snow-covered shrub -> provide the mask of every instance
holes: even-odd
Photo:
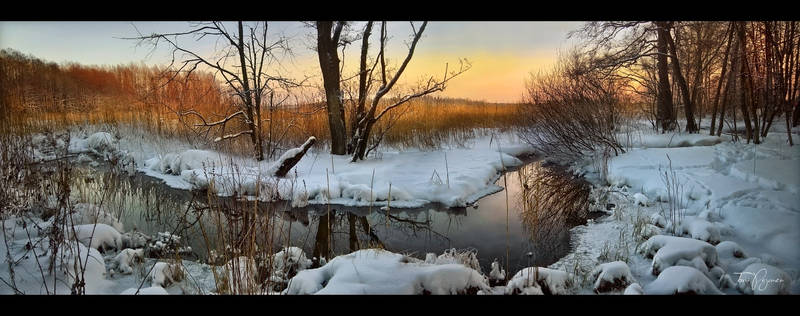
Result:
[[[295,247],[288,247],[273,255],[272,261],[272,273],[271,280],[274,282],[285,283],[299,271],[309,268],[312,264],[312,260],[308,259],[302,249]]]
[[[648,197],[641,193],[635,193],[633,197],[635,205],[646,206],[644,207],[649,206],[650,202],[648,198]]]
[[[650,222],[651,224],[661,228],[666,228],[667,224],[666,220],[663,216],[658,213],[653,213],[650,218]]]
[[[508,283],[506,287],[506,294],[552,295],[561,295],[570,294],[569,290],[572,285],[572,278],[568,273],[563,271],[540,267],[536,268],[532,267],[528,267],[517,272]]]
[[[434,263],[439,265],[444,264],[461,264],[476,271],[481,272],[480,262],[477,258],[477,252],[474,250],[465,250],[459,251],[454,248],[450,248],[452,249],[447,249],[440,255],[436,259]]]
[[[506,274],[505,270],[501,269],[500,266],[499,262],[496,260],[492,262],[491,266],[491,270],[489,276],[490,285],[496,285],[501,284],[506,281],[505,280]]]
[[[131,232],[127,232],[122,234],[122,248],[142,248],[146,247],[148,243],[152,240],[152,237],[135,230]]]
[[[181,246],[180,243],[181,237],[168,232],[158,232],[156,238],[150,242],[148,244],[146,249],[149,255],[154,256],[165,256],[169,254],[182,253],[190,253],[192,250],[190,246]]]
[[[667,268],[679,264],[690,262],[692,266],[696,266],[697,259],[709,269],[718,265],[718,255],[715,247],[703,241],[688,238],[660,235],[652,237],[638,247],[637,251],[646,257],[653,259],[652,268],[653,275],[658,275]]]
[[[77,225],[73,226],[74,232],[74,236],[72,236],[73,230],[68,228],[69,239],[75,238],[83,244],[91,248],[105,251],[107,249],[121,249],[122,245],[121,235],[117,230],[110,226],[105,224],[87,224],[83,225]]]
[[[111,269],[115,269],[123,274],[131,274],[133,271],[132,265],[143,262],[144,258],[144,253],[143,249],[133,250],[135,249],[124,249],[117,254],[113,260],[112,263]]]
[[[737,283],[736,288],[741,292],[747,294],[765,295],[788,294],[791,288],[792,280],[789,274],[780,269],[770,265],[761,263],[755,263],[748,266],[741,273],[736,281]]]
[[[660,274],[656,280],[646,285],[643,291],[649,295],[663,295],[686,294],[723,294],[710,279],[708,279],[705,274],[695,268],[683,266],[674,266],[666,269]]]
[[[147,277],[147,279],[151,281],[152,286],[166,287],[176,282],[182,281],[184,277],[184,272],[180,265],[176,263],[156,262]]]
[[[592,273],[593,278],[596,280],[593,288],[596,293],[602,293],[621,290],[625,288],[630,284],[636,281],[632,275],[628,266],[625,262],[619,261],[604,263],[594,269]]]

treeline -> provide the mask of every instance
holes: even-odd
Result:
[[[187,76],[171,78],[171,74],[156,66],[137,64],[110,66],[89,66],[72,63],[59,64],[47,61],[9,49],[0,50],[0,82],[2,86],[0,97],[5,111],[18,114],[58,112],[151,111],[165,114],[167,109],[178,111],[185,109],[192,109],[213,112],[223,110],[226,97],[211,74],[203,72],[195,72]]]
[[[775,123],[784,124],[788,142],[792,145],[791,128],[800,124],[800,27],[796,21],[710,21],[608,21],[587,23],[569,36],[580,38],[580,45],[561,58],[560,65],[552,73],[534,76],[529,83],[528,103],[548,104],[574,102],[595,104],[612,102],[614,106],[612,110],[602,106],[603,111],[628,112],[632,107],[649,119],[654,128],[663,132],[681,130],[699,134],[702,121],[707,118],[708,134],[715,135],[729,133],[748,142],[760,143]],[[615,126],[600,126],[590,130],[600,130],[605,134],[596,138],[606,141],[612,138]],[[584,117],[590,118],[605,117],[596,124],[613,122],[614,113],[595,113]],[[562,89],[573,88],[579,80],[585,91],[578,93],[559,93]],[[552,77],[558,77],[562,84],[556,84]],[[547,112],[534,106],[536,112]],[[587,108],[578,111],[600,111]],[[782,117],[785,122],[775,121]]]

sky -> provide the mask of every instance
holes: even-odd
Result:
[[[560,51],[564,51],[575,45],[575,40],[567,39],[567,33],[581,27],[581,22],[438,22],[429,22],[401,82],[405,88],[428,76],[442,77],[446,63],[451,70],[458,65],[460,58],[467,58],[472,65],[471,69],[449,83],[446,90],[438,95],[496,102],[515,102],[522,97],[525,80],[531,72],[547,71],[555,61]],[[0,22],[0,48],[11,48],[54,63],[75,62],[88,65],[110,65],[134,63],[167,64],[171,56],[167,50],[162,48],[154,50],[147,46],[138,46],[135,40],[123,39],[143,34],[185,31],[191,27],[188,22],[116,22]],[[313,49],[315,30],[299,22],[269,22],[270,36],[284,35],[289,38],[293,56],[282,60],[280,72],[286,76],[298,78],[310,76],[310,82],[322,82],[318,61]],[[398,66],[407,51],[406,43],[410,41],[411,29],[408,22],[390,22],[388,26],[389,40],[387,55],[390,61]],[[343,78],[357,69],[359,42],[345,49],[344,58],[345,67]],[[182,44],[208,55],[214,53],[215,43],[207,40],[196,42],[187,38]],[[354,22],[353,29],[358,31],[365,23]],[[373,28],[373,33],[377,42],[377,28]]]

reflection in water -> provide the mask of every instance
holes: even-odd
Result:
[[[510,274],[522,268],[533,265],[546,266],[556,261],[570,250],[569,227],[585,222],[589,190],[588,184],[555,167],[533,162],[507,174],[509,207],[507,219],[505,191],[482,198],[472,207],[448,208],[438,204],[429,204],[422,208],[382,210],[378,208],[312,205],[302,208],[292,208],[289,202],[266,203],[230,198],[221,198],[203,193],[170,189],[155,179],[139,174],[133,177],[124,177],[142,200],[137,206],[119,214],[127,229],[135,228],[151,236],[166,230],[180,236],[183,244],[193,247],[194,259],[218,264],[236,255],[261,254],[274,253],[287,246],[300,247],[313,258],[314,266],[319,265],[319,258],[329,258],[364,248],[382,248],[396,252],[403,252],[422,259],[429,252],[440,254],[449,248],[470,249],[477,252],[483,272],[488,272],[494,258],[504,262],[508,256]],[[503,186],[501,177],[496,184]]]

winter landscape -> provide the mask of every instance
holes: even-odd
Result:
[[[0,22],[0,225],[0,294],[218,295],[223,294],[295,295],[300,294],[614,295],[757,295],[800,294],[800,127],[800,25],[794,21],[514,22],[306,22]],[[98,52],[81,50],[83,36],[90,38]],[[75,41],[57,38],[66,29]]]

